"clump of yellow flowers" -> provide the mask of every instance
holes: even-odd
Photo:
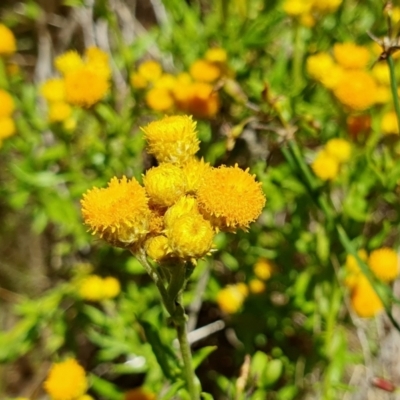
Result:
[[[197,259],[204,257],[213,248],[213,238],[218,231],[226,231],[235,232],[239,229],[246,230],[251,222],[256,220],[264,207],[265,199],[260,183],[246,170],[242,170],[236,165],[232,167],[222,166],[215,168],[194,156],[200,148],[195,123],[190,116],[167,116],[142,128],[148,147],[148,152],[156,158],[160,165],[150,168],[143,177],[143,185],[134,179],[113,177],[106,188],[93,188],[84,195],[81,202],[84,221],[91,231],[113,245],[129,248],[134,252],[142,248],[150,258],[159,263],[169,263],[191,261],[195,264]]]

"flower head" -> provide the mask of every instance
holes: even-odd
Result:
[[[11,136],[16,132],[16,129],[15,124],[13,119],[9,117],[2,117],[4,118],[0,118],[0,145],[2,140]]]
[[[382,133],[386,135],[393,134],[399,134],[399,129],[396,112],[392,111],[389,111],[383,115],[381,122],[381,129]]]
[[[169,116],[157,121],[152,122],[142,129],[148,144],[148,150],[149,154],[153,154],[159,162],[177,163],[178,164],[186,162],[189,159],[199,150],[199,141],[197,137],[196,124],[190,116]]]
[[[233,167],[222,166],[218,168],[213,168],[207,172],[197,192],[197,198],[200,211],[205,217],[211,221],[212,225],[221,230],[235,231],[238,229],[246,230],[251,222],[255,221],[260,215],[265,204],[265,196],[261,188],[261,184],[255,180],[255,176],[249,173],[248,169],[244,171],[236,165]]]
[[[324,52],[319,53],[315,54],[308,57],[306,63],[306,68],[309,75],[316,80],[321,81],[325,75],[329,73],[330,68],[335,64],[332,58],[328,53]]]
[[[161,64],[156,61],[150,60],[144,62],[140,65],[138,69],[138,73],[149,82],[153,82],[160,78],[162,74],[162,69]]]
[[[325,146],[325,151],[331,156],[335,158],[340,162],[345,162],[349,160],[351,155],[351,144],[347,140],[339,138],[335,138],[328,141]]]
[[[189,194],[195,194],[200,186],[203,180],[205,175],[211,168],[209,163],[205,163],[203,159],[200,160],[194,157],[189,159],[182,168],[184,174],[186,178],[186,192]]]
[[[110,79],[112,73],[109,62],[109,56],[106,52],[95,46],[90,46],[92,47],[87,48],[85,52],[86,60],[86,65],[100,75],[102,75],[106,79]]]
[[[258,278],[265,281],[269,279],[275,269],[275,267],[274,263],[270,260],[263,258],[259,258],[253,267],[254,273],[257,277]]]
[[[51,122],[61,122],[67,120],[71,115],[72,111],[71,106],[67,103],[66,103],[62,101],[58,102],[55,102],[50,104],[48,112],[48,120]]]
[[[336,43],[333,48],[333,53],[336,60],[341,66],[347,69],[362,69],[366,67],[370,59],[370,54],[369,50],[365,47],[354,44],[355,43]]]
[[[150,210],[148,206],[148,200],[145,189],[133,178],[129,181],[124,175],[122,179],[112,178],[107,188],[99,189],[95,187],[84,194],[81,201],[83,218],[85,223],[94,234],[98,234],[105,240],[112,244],[127,245],[139,241],[144,238],[149,231],[149,226]]]
[[[144,245],[146,252],[147,256],[157,262],[161,262],[171,258],[170,255],[168,238],[164,235],[159,235],[155,236],[152,236],[147,239]]]
[[[148,107],[156,111],[166,111],[172,108],[174,104],[174,100],[172,96],[168,90],[164,88],[154,87],[147,92],[145,98],[146,103]]]
[[[352,291],[351,296],[351,303],[352,307],[358,316],[365,318],[369,318],[373,317],[383,310],[383,305],[379,297],[376,293],[374,289],[371,285],[368,279],[363,275],[361,275],[358,280]]]
[[[399,261],[397,253],[393,249],[386,247],[385,247],[372,251],[369,257],[368,262],[370,268],[377,278],[385,282],[390,282],[397,278],[399,271]]]
[[[207,82],[212,83],[220,77],[221,71],[219,67],[213,63],[206,60],[199,59],[193,63],[190,67],[190,74],[194,80],[203,82]]]
[[[106,299],[111,299],[116,297],[120,293],[121,289],[120,283],[116,278],[109,276],[104,278],[103,279],[103,298]]]
[[[339,164],[337,159],[329,154],[325,151],[320,151],[311,165],[311,167],[316,176],[323,180],[332,180],[336,178],[338,174],[339,170]]]
[[[61,102],[65,100],[65,84],[64,79],[58,78],[52,78],[43,83],[40,89],[41,95],[49,102]]]
[[[89,275],[82,281],[80,285],[79,292],[81,298],[86,300],[95,302],[103,300],[103,280],[100,276],[96,275]]]
[[[210,62],[214,63],[223,64],[227,61],[227,53],[225,49],[215,47],[217,48],[211,48],[206,51],[205,55],[205,59]]]
[[[44,388],[53,400],[75,400],[86,392],[88,385],[84,370],[75,359],[68,359],[62,362],[53,364],[49,372],[48,376],[43,385]]]
[[[15,108],[15,104],[13,99],[12,97],[7,91],[0,89],[0,118],[5,117],[10,117],[12,113],[13,113]]]
[[[7,27],[3,24],[0,24],[0,56],[7,56],[12,54],[15,53],[16,49],[16,40],[14,35],[12,31]]]
[[[251,292],[255,294],[259,294],[265,292],[266,288],[266,284],[262,280],[256,279],[252,279],[249,281],[249,285],[248,285]]]
[[[217,302],[221,310],[229,314],[233,314],[240,310],[248,294],[248,290],[247,286],[243,283],[237,283],[239,284],[229,285],[224,288],[220,290],[217,296]]]
[[[197,202],[195,198],[190,196],[181,196],[178,200],[174,205],[167,210],[164,216],[164,224],[167,229],[171,227],[175,220],[183,215],[188,214],[199,213]]]
[[[68,73],[76,70],[82,67],[84,63],[80,55],[74,50],[71,50],[66,52],[55,58],[54,64],[56,68],[60,73],[64,75]]]

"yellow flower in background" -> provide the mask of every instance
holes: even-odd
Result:
[[[2,140],[7,138],[15,134],[16,130],[16,128],[15,123],[13,119],[9,117],[2,117],[4,118],[0,118],[0,144]]]
[[[204,82],[193,82],[189,87],[184,101],[178,99],[178,105],[181,105],[182,109],[183,110],[190,113],[199,118],[212,118],[216,115],[218,111],[220,106],[220,102],[218,92],[215,92],[212,85],[208,83]],[[176,95],[176,92],[173,93]]]
[[[86,300],[95,302],[103,300],[103,280],[100,276],[96,275],[91,275],[82,280],[79,290],[80,297]]]
[[[87,394],[84,394],[84,395],[77,398],[76,400],[93,400],[95,399],[91,396]]]
[[[340,5],[342,2],[342,0],[313,0],[313,9],[318,12],[325,13],[331,13],[335,11]]]
[[[149,226],[150,210],[148,206],[148,200],[145,189],[133,178],[129,180],[124,176],[120,179],[113,177],[109,183],[107,188],[100,189],[95,187],[84,194],[81,201],[83,218],[85,223],[94,234],[99,234],[100,237],[112,244],[122,244],[127,245],[132,244],[144,238],[149,231]]]
[[[183,73],[179,73],[176,77],[177,85],[189,85],[193,81],[189,73],[185,72],[181,72]]]
[[[163,73],[158,80],[154,82],[154,87],[162,89],[171,90],[176,86],[177,82],[177,81],[176,77],[171,74]]]
[[[72,113],[72,109],[70,105],[67,103],[60,101],[61,102],[56,102],[52,103],[49,105],[48,114],[48,118],[49,122],[61,122],[66,120],[70,117]]]
[[[15,108],[15,104],[13,98],[7,91],[0,89],[0,118],[6,117],[10,117],[13,112],[14,112]]]
[[[150,202],[150,204],[162,207],[168,207],[173,205],[179,198],[185,194],[186,190],[186,181],[182,169],[173,164],[163,163],[148,170],[143,178],[143,182]]]
[[[16,41],[15,37],[13,33],[8,27],[3,24],[0,23],[0,56],[8,56],[16,52]]]
[[[88,67],[87,65],[70,72],[65,75],[65,91],[66,99],[68,103],[82,107],[90,107],[104,98],[109,88],[109,81],[101,74]]]
[[[336,64],[333,64],[332,66],[327,69],[326,74],[324,74],[321,78],[321,84],[328,89],[332,90],[338,85],[342,78],[344,73],[344,69],[340,66]]]
[[[148,145],[148,153],[154,155],[159,162],[177,163],[179,164],[187,162],[199,149],[199,141],[197,137],[196,122],[189,116],[170,116],[150,123],[146,126],[142,128]]]
[[[346,255],[346,260],[345,265],[348,272],[351,273],[358,274],[362,272],[358,262],[354,256],[350,254]],[[360,249],[357,253],[361,260],[367,262],[368,258],[368,255],[365,249]]]
[[[369,62],[371,57],[369,49],[365,47],[357,45],[349,42],[350,43],[336,43],[333,47],[333,51],[334,57],[338,64],[347,69],[362,69],[366,68]]]
[[[158,62],[151,60],[147,61],[146,61],[139,65],[138,69],[138,73],[149,82],[154,82],[158,80],[161,76],[163,71],[161,66]]]
[[[54,64],[56,69],[62,74],[64,75],[71,72],[81,68],[84,64],[83,60],[79,54],[75,50],[71,50],[66,52],[55,58]]]
[[[130,82],[133,88],[138,89],[143,89],[147,87],[148,83],[148,82],[145,77],[144,77],[140,74],[137,72],[132,72],[130,75]]]
[[[112,73],[111,68],[109,62],[109,55],[104,51],[97,47],[93,46],[86,49],[85,53],[86,61],[86,65],[97,73],[101,75],[106,79],[110,79]]]
[[[200,186],[204,179],[205,174],[211,169],[210,163],[205,163],[203,159],[200,160],[195,157],[193,157],[185,163],[185,164],[182,168],[184,174],[186,179],[186,193],[191,194],[195,194]]]
[[[261,184],[255,180],[255,176],[250,174],[247,169],[242,171],[237,164],[233,167],[221,166],[218,168],[212,168],[206,174],[202,183],[197,192],[197,198],[200,211],[205,217],[211,221],[212,225],[221,230],[235,231],[238,229],[246,230],[251,222],[255,221],[261,213],[265,204],[265,196],[261,188]]]
[[[265,292],[266,288],[266,284],[261,280],[257,279],[251,279],[249,282],[249,286],[250,292],[254,293],[255,294],[259,294]]]
[[[120,293],[121,289],[120,283],[116,278],[109,276],[104,278],[103,279],[103,299],[111,299],[116,297]]]
[[[216,299],[219,307],[221,310],[228,314],[232,314],[238,312],[241,308],[248,294],[247,286],[243,283],[237,283],[239,284],[229,285],[219,291]]]
[[[397,118],[395,111],[390,111],[386,113],[385,113],[382,118],[380,127],[383,134],[387,135],[392,134],[399,134],[399,128]]]
[[[320,151],[317,155],[313,162],[312,161],[311,167],[313,171],[316,176],[323,180],[332,180],[336,178],[339,172],[339,164],[338,160],[330,155],[325,151]]]
[[[174,99],[170,93],[168,89],[155,87],[151,89],[146,93],[145,100],[148,107],[156,111],[165,111],[169,110],[173,107],[174,103]]]
[[[258,278],[265,281],[269,279],[272,275],[272,274],[275,270],[275,265],[272,261],[265,258],[259,258],[255,264],[254,263],[253,269],[254,273],[256,276]]]
[[[386,62],[379,62],[374,65],[374,66],[371,71],[372,75],[376,80],[378,83],[386,86],[390,86],[390,73],[389,68]]]
[[[399,271],[399,262],[397,253],[393,249],[386,247],[385,247],[372,251],[369,257],[368,262],[370,268],[377,278],[385,282],[390,282],[394,280],[398,277]]]
[[[170,225],[166,231],[169,247],[174,255],[177,255],[179,258],[193,261],[206,255],[211,250],[215,233],[209,221],[207,221],[198,213],[194,213],[190,214],[185,214],[175,219]]]
[[[161,262],[165,260],[170,258],[170,253],[169,244],[168,238],[164,235],[158,235],[156,236],[152,236],[147,239],[144,246],[147,256],[157,262]]]
[[[127,391],[124,395],[124,400],[156,400],[156,395],[145,388],[140,387]]]
[[[340,102],[354,110],[364,110],[375,104],[377,100],[377,86],[374,79],[367,72],[360,70],[353,70],[349,71],[345,71],[340,80],[333,90],[334,94]]]
[[[64,79],[58,78],[51,78],[41,85],[40,91],[42,96],[49,102],[61,102],[65,100],[65,84]]]
[[[351,155],[351,144],[347,140],[339,138],[333,138],[335,139],[331,139],[326,143],[325,147],[325,151],[331,156],[335,158],[339,162],[345,162],[349,160]]]
[[[285,0],[283,6],[283,8],[284,12],[290,16],[294,17],[298,17],[302,15],[310,12],[312,7],[312,0]]]
[[[373,317],[382,311],[384,308],[382,303],[369,281],[364,275],[360,275],[360,276],[352,291],[350,299],[352,307],[357,315],[364,318],[369,318]]]
[[[43,385],[46,392],[51,396],[52,400],[75,400],[85,394],[88,386],[85,371],[78,363],[75,359],[68,359],[59,363],[54,363],[50,369],[48,376]]]
[[[223,64],[227,62],[227,53],[225,49],[221,48],[211,48],[206,51],[205,56],[204,56],[206,60],[210,62],[219,64]]]
[[[221,71],[219,67],[213,63],[206,60],[199,59],[194,62],[190,67],[190,74],[194,80],[198,81],[203,82],[211,83],[217,80],[221,76]]]
[[[330,69],[334,64],[333,58],[329,54],[325,52],[321,52],[316,54],[315,54],[308,57],[306,63],[306,69],[308,74],[315,80],[322,81],[323,77],[328,74]]]

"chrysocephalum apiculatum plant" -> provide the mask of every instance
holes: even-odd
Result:
[[[156,158],[159,165],[148,170],[143,177],[143,186],[135,179],[113,177],[106,188],[94,188],[85,193],[81,201],[83,218],[90,231],[114,246],[126,248],[139,260],[157,286],[163,302],[176,328],[180,344],[188,390],[192,400],[199,399],[199,394],[194,382],[194,376],[186,328],[186,316],[181,299],[181,295],[198,259],[212,253],[214,235],[220,231],[235,232],[239,229],[247,230],[249,224],[257,219],[265,204],[265,197],[260,184],[249,171],[240,169],[237,165],[232,167],[222,166],[215,168],[194,156],[200,148],[196,130],[196,122],[189,116],[168,116],[158,121],[152,122],[142,128],[148,147],[148,152]],[[152,259],[157,266],[149,262],[148,258]]]

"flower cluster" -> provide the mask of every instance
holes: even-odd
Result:
[[[227,66],[227,55],[224,49],[218,48],[212,48],[207,51],[204,58],[196,60],[189,68],[189,73],[185,72],[175,76],[164,72],[160,64],[155,61],[145,61],[138,68],[138,70],[132,73],[130,78],[133,88],[145,90],[145,99],[146,103],[151,109],[162,112],[172,113],[177,110],[190,114],[200,118],[211,118],[215,116],[219,109],[220,103],[218,92],[214,91],[213,85],[222,77],[229,74]]]
[[[7,91],[0,89],[0,147],[3,140],[11,136],[15,133],[16,129],[14,121],[12,115],[15,109],[15,104],[13,99],[11,95]]]
[[[338,138],[335,138],[328,141],[322,150],[318,152],[311,166],[316,176],[323,180],[332,180],[336,178],[340,170],[341,165],[349,160],[351,155],[351,144],[346,140]]]
[[[351,291],[351,303],[354,310],[360,317],[371,317],[375,315],[383,309],[383,305],[367,277],[363,273],[357,261],[354,256],[348,255],[346,259],[346,278],[344,283]],[[357,253],[360,259],[366,262],[374,276],[380,281],[388,283],[396,279],[399,274],[398,256],[394,250],[386,247],[373,250],[368,257],[366,250],[361,250]]]
[[[43,385],[44,389],[48,393],[52,400],[93,400],[91,396],[85,394],[88,388],[88,382],[84,368],[74,359],[70,358],[62,362],[53,364]]]
[[[143,248],[149,257],[157,262],[172,262],[177,260],[194,262],[209,253],[212,247],[215,234],[219,231],[235,232],[239,229],[246,230],[251,222],[256,220],[264,207],[265,199],[260,183],[246,170],[242,170],[236,165],[232,167],[222,166],[215,168],[195,157],[199,147],[195,123],[190,116],[167,116],[142,128],[148,147],[148,152],[156,158],[159,165],[148,170],[143,177],[143,187],[135,178],[128,180],[125,176],[121,179],[113,178],[106,189],[93,188],[86,193],[81,201],[84,221],[91,231],[114,245],[128,247],[132,250]]]
[[[104,98],[109,88],[110,84],[111,71],[107,53],[96,47],[91,47],[85,50],[84,59],[75,51],[69,51],[59,56],[55,60],[55,67],[62,77],[51,78],[44,83],[41,88],[41,93],[48,103],[48,120],[52,123],[69,121],[72,114],[72,107],[75,106],[87,108],[92,106]]]
[[[121,289],[119,281],[115,278],[110,276],[103,278],[97,275],[90,275],[85,278],[81,281],[79,289],[79,293],[82,298],[86,300],[95,302],[114,298],[119,294]]]

